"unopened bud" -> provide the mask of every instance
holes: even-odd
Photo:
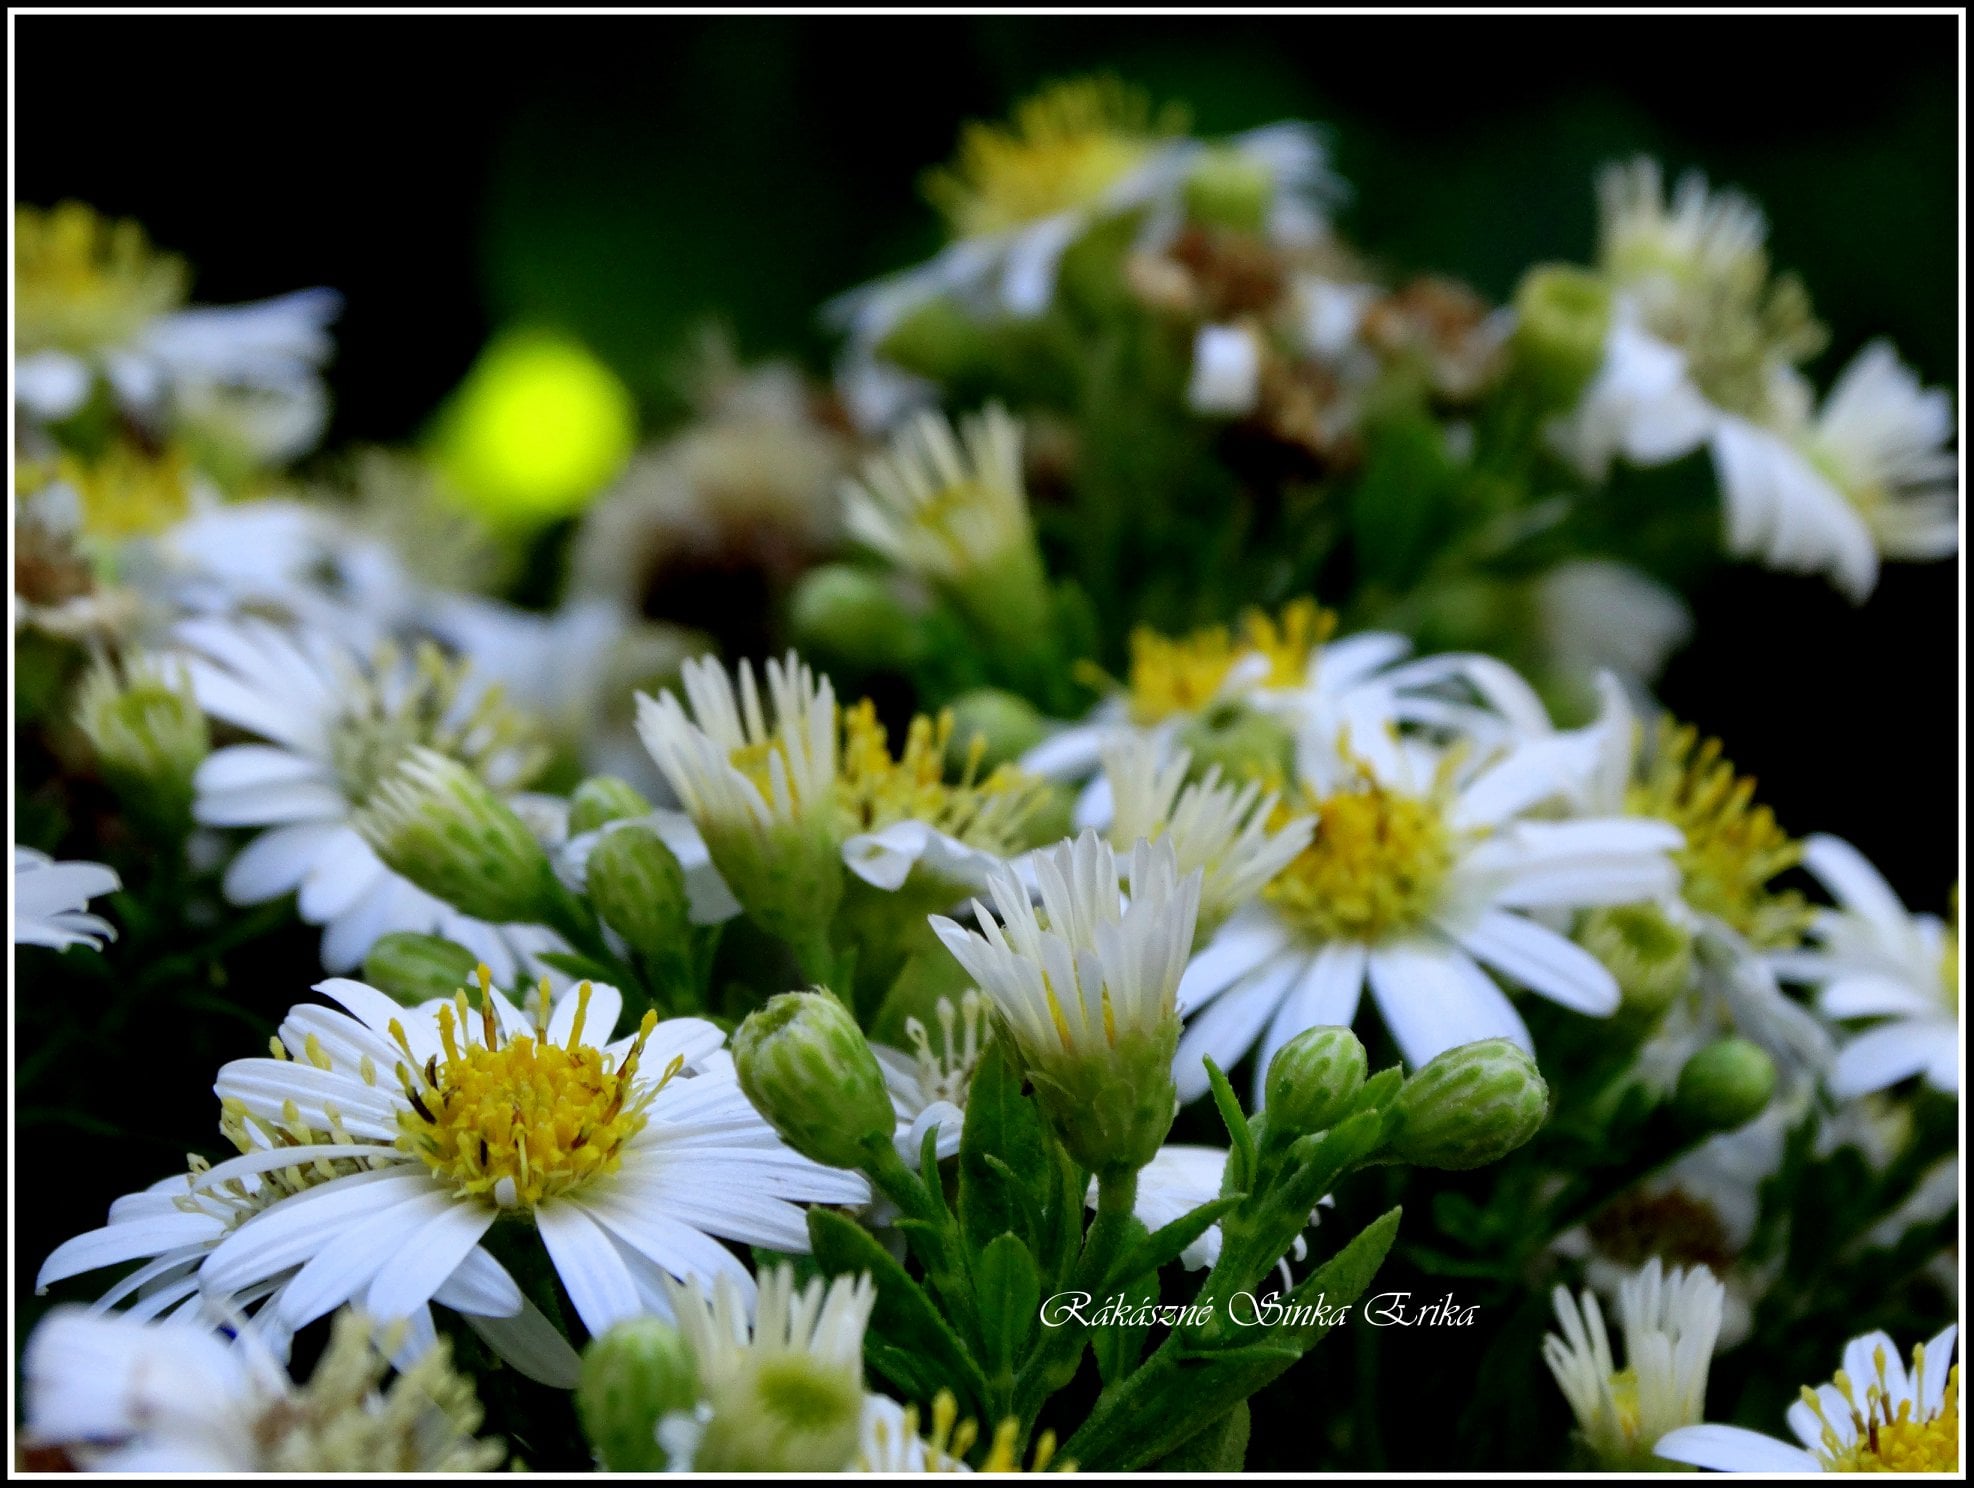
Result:
[[[452,997],[457,990],[472,985],[480,959],[472,952],[442,937],[412,932],[389,932],[378,939],[364,956],[364,981],[406,1006]]]
[[[575,1401],[582,1428],[603,1469],[613,1472],[659,1472],[667,1469],[666,1454],[657,1439],[657,1424],[667,1413],[691,1410],[698,1400],[699,1388],[693,1356],[684,1336],[671,1324],[653,1316],[641,1316],[615,1324],[585,1349]]]
[[[954,723],[949,750],[949,765],[955,768],[963,767],[976,739],[982,740],[983,752],[977,764],[981,770],[990,771],[1001,764],[1013,762],[1042,740],[1048,727],[1039,712],[1025,700],[1009,692],[991,688],[979,688],[959,696],[951,705]]]
[[[1516,326],[1511,343],[1516,367],[1528,380],[1546,406],[1561,409],[1573,405],[1602,362],[1605,342],[1611,319],[1612,292],[1600,276],[1574,266],[1542,265],[1529,270],[1515,293]]]
[[[601,832],[588,858],[586,871],[587,893],[600,918],[641,954],[656,960],[674,960],[690,940],[689,901],[684,872],[677,858],[654,828],[638,821]]]
[[[542,846],[528,826],[467,766],[429,748],[416,747],[358,810],[353,819],[358,832],[389,868],[467,915],[495,923],[538,923],[549,915],[551,896],[559,887]]]
[[[898,667],[910,659],[918,628],[914,618],[882,574],[849,564],[830,564],[811,570],[797,585],[791,598],[790,625],[794,641],[803,651],[854,662],[870,668]]]
[[[1363,1045],[1347,1027],[1318,1025],[1302,1032],[1285,1044],[1268,1067],[1265,1089],[1267,1115],[1272,1124],[1301,1135],[1329,1129],[1347,1112],[1365,1081],[1369,1063]]]
[[[831,1167],[854,1168],[864,1162],[873,1144],[890,1144],[896,1129],[896,1117],[879,1064],[852,1014],[829,992],[780,993],[743,1022],[731,1041],[740,1085],[751,1102],[788,1145],[803,1155]]]
[[[1690,931],[1672,921],[1658,905],[1643,903],[1594,909],[1585,914],[1577,935],[1578,942],[1610,970],[1621,989],[1623,1015],[1641,1022],[1655,1020],[1692,981],[1694,970],[1694,938]]]
[[[1238,782],[1292,777],[1295,745],[1291,731],[1273,717],[1235,702],[1212,707],[1184,727],[1177,742],[1191,753],[1193,778],[1202,778],[1210,767],[1218,765],[1223,779]]]
[[[940,296],[924,303],[902,318],[888,333],[877,347],[878,356],[909,372],[934,381],[949,382],[975,369],[987,354],[987,338],[979,324],[953,301]]]
[[[1207,149],[1187,179],[1184,190],[1186,214],[1195,223],[1253,233],[1262,230],[1273,191],[1273,177],[1266,165],[1233,148]]]
[[[1400,1158],[1417,1166],[1454,1170],[1473,1169],[1495,1161],[1522,1145],[1538,1130],[1547,1114],[1550,1094],[1531,1057],[1508,1039],[1494,1038],[1458,1046],[1441,1053],[1405,1082],[1394,1106],[1400,1122],[1390,1144]]]
[[[613,776],[596,776],[584,780],[570,796],[568,832],[571,837],[595,830],[613,821],[642,817],[651,814],[652,807],[645,797],[626,781]]]
[[[1679,1075],[1673,1101],[1674,1112],[1683,1124],[1696,1131],[1727,1131],[1744,1125],[1761,1113],[1773,1095],[1777,1074],[1773,1059],[1757,1045],[1739,1037],[1727,1037],[1705,1046],[1688,1058]]]

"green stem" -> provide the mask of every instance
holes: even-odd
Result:
[[[1097,1214],[1084,1239],[1071,1290],[1088,1294],[1096,1304],[1101,1302],[1115,1279],[1112,1274],[1121,1255],[1135,1204],[1138,1176],[1136,1169],[1121,1169],[1099,1174]],[[1046,1331],[1016,1381],[1014,1408],[1023,1425],[1023,1444],[1044,1401],[1074,1378],[1090,1329],[1068,1323]]]

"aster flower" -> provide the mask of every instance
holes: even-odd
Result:
[[[24,1433],[31,1461],[50,1452],[74,1470],[130,1473],[489,1471],[506,1457],[501,1443],[477,1439],[483,1417],[470,1380],[454,1370],[444,1342],[386,1385],[387,1365],[371,1341],[372,1325],[354,1313],[339,1314],[329,1346],[305,1386],[295,1384],[273,1358],[250,1349],[230,1348],[210,1331],[185,1323],[148,1324],[128,1316],[99,1317],[76,1307],[53,1310],[29,1338],[22,1365],[26,1398]]]
[[[912,1047],[907,1051],[876,1043],[872,1046],[899,1120],[895,1143],[901,1159],[916,1168],[926,1131],[940,1129],[935,1148],[941,1160],[957,1154],[961,1141],[967,1097],[985,1045],[988,1004],[978,989],[970,988],[957,1000],[941,996],[934,1013],[940,1029],[936,1045],[921,1018],[907,1017],[903,1026]]]
[[[973,1471],[964,1460],[981,1438],[977,1420],[960,1418],[957,1400],[948,1389],[936,1393],[929,1414],[873,1392],[866,1397],[858,1455],[851,1467],[857,1471],[878,1475],[965,1473]],[[1039,1433],[1026,1467],[1017,1452],[1020,1421],[1010,1416],[995,1431],[978,1470],[987,1474],[1076,1470],[1073,1461],[1056,1459],[1056,1437],[1051,1429]]]
[[[868,1275],[811,1280],[798,1292],[792,1267],[785,1264],[764,1271],[750,1327],[748,1297],[727,1274],[708,1285],[696,1278],[689,1286],[665,1281],[670,1307],[694,1357],[702,1397],[693,1413],[676,1412],[659,1422],[658,1433],[674,1471],[840,1471],[857,1455],[864,1413],[863,1340],[877,1293]]]
[[[121,888],[119,876],[107,866],[91,862],[57,862],[44,853],[15,844],[13,851],[13,943],[47,946],[59,951],[81,944],[100,951],[104,939],[115,939],[116,932],[109,922],[85,909],[90,899]]]
[[[1139,213],[1138,246],[1145,249],[1169,240],[1185,223],[1187,185],[1202,168],[1232,169],[1253,180],[1260,232],[1272,242],[1307,243],[1323,235],[1327,204],[1341,194],[1314,129],[1288,122],[1249,131],[1216,148],[1179,135],[1176,115],[1154,116],[1145,97],[1111,79],[1081,79],[1055,84],[1017,106],[1012,126],[968,125],[954,166],[928,177],[926,192],[949,219],[954,241],[927,263],[858,288],[832,302],[827,313],[850,334],[837,382],[861,427],[882,428],[911,405],[928,401],[929,386],[883,361],[881,343],[913,312],[937,300],[949,301],[970,315],[1031,317],[1046,311],[1053,300],[1057,269],[1065,250],[1099,222]]]
[[[1959,1468],[1958,1366],[1953,1363],[1958,1328],[1950,1324],[1932,1339],[1913,1347],[1909,1372],[1890,1337],[1879,1331],[1853,1338],[1845,1347],[1842,1366],[1829,1383],[1805,1389],[1786,1417],[1801,1447],[1742,1427],[1708,1424],[1685,1426],[1659,1439],[1655,1451],[1669,1460],[1725,1472],[1859,1472],[1956,1473]]]
[[[1349,733],[1346,751],[1305,747],[1294,806],[1317,820],[1313,841],[1208,943],[1187,971],[1179,997],[1189,1020],[1175,1071],[1182,1099],[1205,1091],[1204,1056],[1228,1068],[1259,1042],[1255,1091],[1259,1103],[1268,1065],[1282,1045],[1307,1026],[1352,1024],[1366,983],[1408,1064],[1420,1067],[1449,1047],[1497,1036],[1531,1047],[1520,1014],[1483,966],[1577,1012],[1605,1017],[1619,1006],[1619,988],[1609,969],[1530,912],[1638,902],[1668,891],[1679,833],[1662,823],[1614,817],[1538,820],[1531,813],[1568,798],[1584,765],[1585,743],[1565,735],[1537,736],[1486,754],[1373,728]]]
[[[154,251],[136,222],[107,220],[80,203],[66,202],[48,210],[16,207],[16,402],[34,419],[54,423],[83,407],[97,378],[105,381],[127,415],[157,430],[189,422],[231,437],[257,459],[279,463],[305,452],[319,437],[329,410],[318,372],[332,351],[326,328],[341,307],[335,292],[318,288],[242,306],[182,308],[190,274],[180,259]]]
[[[208,826],[266,828],[231,861],[222,886],[233,903],[258,903],[295,891],[302,919],[325,927],[321,953],[327,970],[352,969],[378,937],[395,930],[432,933],[457,942],[491,965],[503,983],[534,969],[533,955],[563,948],[555,934],[535,924],[493,926],[466,916],[387,868],[358,833],[354,821],[382,782],[421,744],[461,763],[498,794],[512,798],[544,761],[532,721],[508,708],[497,690],[480,688],[467,670],[427,646],[410,659],[386,647],[367,664],[329,635],[312,629],[290,633],[258,619],[186,621],[178,629],[196,698],[208,714],[268,741],[222,747],[206,759],[195,776],[194,818]]]
[[[1918,1074],[1934,1089],[1957,1095],[1959,1077],[1958,932],[1935,916],[1909,913],[1879,872],[1850,844],[1829,835],[1815,835],[1804,841],[1803,864],[1837,899],[1840,910],[1818,910],[1809,930],[1818,948],[1773,956],[1773,968],[1786,979],[1818,987],[1818,1008],[1830,1019],[1884,1019],[1839,1047],[1829,1075],[1832,1092],[1844,1099],[1879,1090]]]
[[[208,1292],[228,1293],[301,1266],[276,1305],[292,1327],[357,1297],[379,1318],[402,1317],[425,1305],[472,1256],[500,1217],[529,1221],[589,1333],[641,1312],[670,1313],[660,1276],[727,1276],[747,1292],[747,1268],[715,1236],[794,1253],[807,1250],[801,1202],[862,1203],[869,1195],[863,1179],[801,1159],[782,1145],[741,1092],[717,1029],[697,1019],[644,1020],[634,1035],[612,1040],[623,1000],[613,988],[582,983],[550,1004],[546,987],[531,1017],[494,990],[483,967],[478,1010],[469,1009],[466,994],[407,1010],[362,983],[329,980],[318,988],[349,1011],[297,1006],[282,1027],[285,1058],[236,1061],[222,1069],[216,1089],[262,1121],[295,1120],[346,1133],[378,1167],[319,1184],[270,1205],[224,1239],[200,1268]]]
[[[1172,841],[1180,873],[1201,869],[1202,883],[1196,935],[1209,935],[1309,845],[1315,824],[1313,818],[1289,816],[1274,793],[1264,796],[1258,781],[1237,788],[1221,782],[1219,768],[1211,765],[1198,781],[1187,785],[1191,754],[1182,748],[1161,768],[1152,744],[1141,736],[1106,745],[1102,758],[1114,805],[1108,838],[1121,853],[1138,841],[1165,837]]]
[[[1542,1356],[1573,1409],[1580,1433],[1602,1467],[1614,1470],[1652,1466],[1652,1446],[1674,1428],[1698,1423],[1704,1414],[1706,1381],[1720,1327],[1725,1290],[1706,1268],[1665,1270],[1656,1256],[1619,1286],[1619,1313],[1625,1341],[1626,1368],[1616,1368],[1597,1295],[1585,1290],[1580,1302],[1560,1285],[1552,1295],[1562,1334],[1545,1336]]]

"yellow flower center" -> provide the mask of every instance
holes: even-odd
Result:
[[[903,751],[894,759],[874,704],[867,698],[842,712],[843,747],[839,757],[837,795],[845,835],[873,831],[904,820],[920,821],[956,839],[988,851],[1005,854],[1020,847],[1022,829],[1048,798],[1048,783],[1005,762],[981,779],[980,765],[987,741],[977,734],[971,742],[957,781],[946,780],[946,763],[955,725],[949,709],[935,720],[919,714],[911,721]]]
[[[1177,716],[1191,716],[1215,700],[1236,664],[1248,655],[1261,656],[1267,666],[1254,685],[1282,689],[1304,683],[1311,657],[1336,630],[1336,616],[1305,597],[1286,604],[1278,619],[1257,608],[1244,612],[1239,639],[1225,626],[1206,627],[1181,637],[1168,637],[1148,627],[1136,627],[1130,637],[1130,663],[1127,689],[1131,718],[1142,726]]]
[[[1860,1401],[1854,1383],[1840,1370],[1832,1381],[1849,1404],[1852,1438],[1847,1445],[1826,1414],[1819,1393],[1805,1387],[1801,1397],[1822,1423],[1821,1446],[1817,1453],[1829,1472],[1957,1472],[1959,1467],[1958,1440],[1958,1365],[1951,1367],[1938,1413],[1921,1418],[1912,1399],[1893,1401],[1885,1379],[1887,1361],[1882,1346],[1873,1356],[1878,1379],[1867,1384]],[[1924,1344],[1913,1349],[1914,1395],[1920,1395],[1924,1368]]]
[[[1437,905],[1442,886],[1454,860],[1454,836],[1446,821],[1443,785],[1425,799],[1392,791],[1366,776],[1350,787],[1296,809],[1295,815],[1313,811],[1318,823],[1312,842],[1261,891],[1296,929],[1315,940],[1376,941],[1422,924]],[[1274,816],[1286,822],[1292,809],[1279,805]]]
[[[648,1105],[684,1062],[676,1058],[659,1080],[638,1089],[636,1077],[644,1045],[657,1023],[656,1012],[647,1012],[636,1040],[619,1067],[610,1055],[581,1041],[592,989],[587,981],[578,988],[579,1006],[566,1046],[550,1044],[546,1027],[548,992],[544,982],[536,1034],[503,1038],[491,1003],[489,971],[481,968],[481,1039],[472,1040],[465,991],[438,1012],[443,1055],[418,1068],[399,1024],[391,1031],[408,1058],[398,1071],[411,1109],[400,1114],[398,1146],[450,1181],[455,1195],[480,1197],[506,1209],[529,1209],[617,1169],[627,1143],[645,1126]]]
[[[46,211],[24,206],[16,207],[16,352],[21,355],[49,349],[83,353],[124,343],[152,319],[176,309],[184,300],[190,276],[182,259],[153,250],[136,221],[106,219],[87,206],[71,200]]]
[[[1017,105],[1010,126],[970,123],[963,130],[955,163],[929,174],[923,187],[929,200],[946,215],[956,236],[971,237],[1001,232],[1073,208],[1095,204],[1109,188],[1143,161],[1158,138],[1183,129],[1183,112],[1167,108],[1154,120],[1146,96],[1109,77],[1060,82]]]
[[[924,1472],[949,1473],[965,1470],[964,1459],[980,1439],[977,1420],[960,1417],[957,1400],[950,1390],[941,1389],[933,1399],[929,1427],[924,1439]],[[1018,1451],[1020,1422],[1012,1416],[1001,1422],[978,1470],[986,1474],[1054,1471],[1074,1473],[1077,1465],[1070,1459],[1056,1460],[1057,1441],[1053,1430],[1044,1430],[1036,1439],[1029,1463],[1025,1468]],[[858,1464],[866,1473],[898,1469],[891,1461],[901,1445],[890,1440],[891,1425],[880,1418],[874,1429],[875,1460],[867,1453]],[[917,1404],[905,1406],[898,1429],[904,1443],[918,1436],[921,1418]]]
[[[1802,846],[1781,829],[1769,808],[1754,804],[1755,780],[1737,776],[1716,739],[1701,740],[1694,727],[1662,722],[1653,760],[1643,779],[1630,787],[1626,807],[1634,814],[1664,819],[1685,834],[1685,846],[1673,856],[1682,873],[1684,897],[1694,908],[1718,917],[1762,950],[1797,945],[1812,913],[1799,893],[1769,890],[1769,881],[1801,860]]]
[[[76,491],[83,516],[83,529],[89,536],[115,540],[161,532],[183,518],[189,509],[190,469],[184,454],[172,447],[152,454],[127,441],[118,441],[92,462],[64,454],[58,462],[59,477]]]

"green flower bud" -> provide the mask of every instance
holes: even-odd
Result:
[[[1527,272],[1515,295],[1517,322],[1511,343],[1517,369],[1523,373],[1547,406],[1560,409],[1573,405],[1601,364],[1611,317],[1611,290],[1601,277],[1581,268],[1544,264]]]
[[[1206,150],[1185,183],[1184,194],[1187,216],[1196,223],[1230,228],[1242,232],[1259,232],[1264,226],[1275,183],[1267,166],[1229,147]]]
[[[1711,1043],[1690,1056],[1680,1071],[1673,1101],[1674,1113],[1684,1125],[1696,1131],[1723,1131],[1741,1127],[1761,1113],[1773,1095],[1777,1074],[1772,1058],[1758,1046],[1740,1037],[1727,1037]]]
[[[900,320],[877,346],[877,355],[898,367],[934,381],[946,382],[963,377],[979,366],[988,353],[988,339],[978,323],[950,299],[941,297],[928,301]]]
[[[656,1437],[657,1422],[669,1412],[693,1410],[700,1393],[693,1356],[681,1331],[655,1316],[643,1316],[617,1323],[585,1349],[575,1402],[582,1428],[603,1469],[613,1472],[662,1472],[669,1465]]]
[[[1290,730],[1273,717],[1234,702],[1212,707],[1184,727],[1177,742],[1192,753],[1192,779],[1202,778],[1211,766],[1219,766],[1223,778],[1233,782],[1293,776],[1294,740]]]
[[[1498,1160],[1531,1138],[1546,1118],[1550,1094],[1531,1057],[1508,1039],[1494,1038],[1458,1046],[1441,1053],[1404,1083],[1394,1107],[1400,1123],[1390,1145],[1398,1157],[1417,1166],[1454,1170],[1476,1168]]]
[[[918,623],[883,575],[864,568],[846,564],[830,564],[811,570],[797,585],[791,598],[790,623],[794,643],[804,651],[855,662],[870,668],[895,668],[905,665],[913,655]]]
[[[588,897],[601,918],[641,954],[656,961],[675,960],[690,941],[689,902],[683,868],[655,829],[642,823],[628,823],[601,833],[587,861]]]
[[[121,669],[107,659],[98,659],[77,689],[76,721],[98,756],[104,776],[134,816],[162,834],[181,836],[190,829],[194,774],[210,750],[209,728],[182,667],[169,659],[138,656],[127,661]]]
[[[471,986],[480,960],[471,951],[439,936],[410,932],[391,932],[379,938],[366,954],[363,965],[364,981],[408,1007],[435,999],[450,998],[458,989]]]
[[[539,923],[550,917],[559,888],[544,850],[526,824],[468,766],[423,746],[413,748],[394,773],[381,782],[353,817],[354,826],[385,864],[414,884],[469,915],[495,923]]]
[[[1030,703],[1012,693],[992,688],[979,688],[962,695],[951,704],[954,726],[949,751],[949,765],[956,769],[963,768],[976,737],[984,741],[984,751],[978,763],[981,770],[990,771],[1001,764],[1014,761],[1041,741],[1048,728],[1040,713]]]
[[[1266,1107],[1272,1123],[1297,1133],[1312,1133],[1330,1128],[1347,1112],[1368,1075],[1368,1059],[1362,1044],[1347,1027],[1317,1025],[1298,1034],[1281,1049],[1268,1068],[1265,1087]]]
[[[815,1161],[838,1168],[859,1167],[873,1143],[890,1143],[897,1121],[880,1068],[852,1013],[828,991],[780,993],[743,1022],[730,1043],[740,1083],[749,1100],[790,1147]]]
[[[1655,1022],[1691,983],[1694,971],[1694,938],[1690,931],[1674,923],[1659,907],[1648,903],[1595,909],[1584,914],[1577,933],[1578,942],[1610,970],[1618,983],[1623,999],[1621,1016],[1642,1023]]]
[[[573,836],[599,829],[610,822],[646,816],[652,812],[651,804],[630,784],[614,776],[595,776],[583,781],[571,795],[568,831]]]

